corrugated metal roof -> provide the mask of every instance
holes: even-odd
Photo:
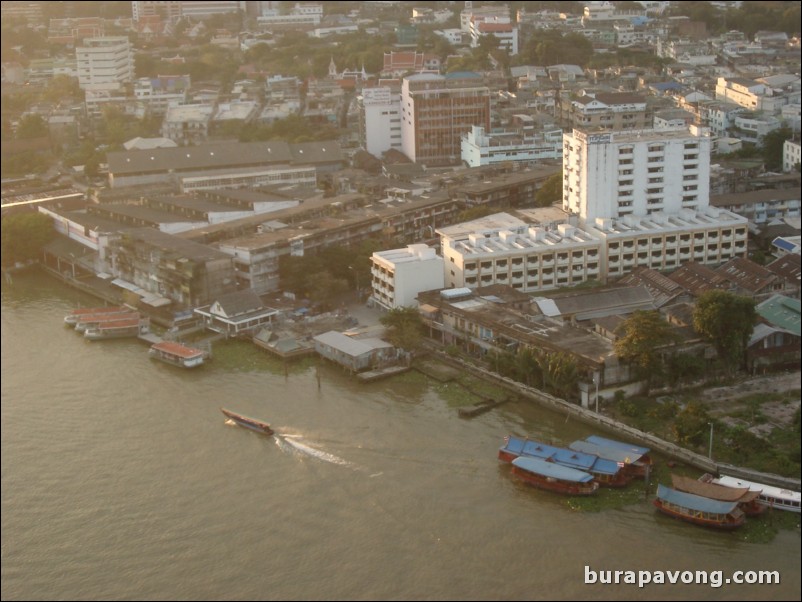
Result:
[[[592,481],[594,477],[585,472],[536,458],[527,456],[522,456],[513,460],[512,464],[517,467],[523,470],[547,477],[550,477],[564,481],[583,483]]]
[[[797,336],[802,336],[802,328],[800,316],[802,303],[799,299],[795,299],[779,295],[775,295],[756,306],[757,313],[765,320],[774,326],[795,334]]]
[[[641,455],[645,455],[649,453],[651,449],[626,442],[622,442],[608,439],[603,437],[593,435],[587,437],[586,441],[599,445],[609,447],[620,449]]]

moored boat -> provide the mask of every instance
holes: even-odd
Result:
[[[629,481],[629,477],[618,463],[597,456],[548,445],[531,440],[514,437],[506,437],[504,446],[499,449],[498,458],[506,462],[511,462],[516,458],[522,456],[534,457],[575,469],[590,473],[601,486],[614,487],[625,487]]]
[[[798,513],[800,513],[800,492],[793,491],[749,481],[729,476],[720,476],[722,477],[712,479],[712,483],[728,487],[747,488],[751,491],[755,491],[759,493],[758,498],[759,503],[768,507]]]
[[[697,525],[726,530],[736,529],[745,523],[745,515],[738,507],[737,502],[728,502],[712,499],[689,493],[679,491],[659,484],[656,498],[653,503],[660,512],[668,515]]]
[[[76,332],[84,332],[88,329],[98,325],[131,318],[139,315],[139,313],[128,309],[124,309],[120,311],[108,312],[97,314],[86,314],[79,316],[74,325]]]
[[[583,441],[575,441],[568,446],[575,451],[592,454],[614,462],[623,467],[625,473],[631,477],[643,477],[650,470],[652,463],[648,448],[595,436],[589,436]]]
[[[184,368],[192,368],[200,366],[204,363],[206,356],[206,352],[200,349],[190,347],[174,341],[162,341],[151,346],[149,350],[149,357],[159,360],[172,365]]]
[[[84,337],[91,341],[119,338],[136,337],[143,333],[147,333],[149,329],[148,321],[137,316],[123,320],[117,320],[106,323],[101,323],[95,326],[88,328],[84,333]]]
[[[108,313],[117,313],[131,310],[124,306],[103,306],[105,307],[87,308],[79,308],[74,310],[64,317],[64,323],[71,325],[75,325],[79,320],[83,316]]]
[[[538,488],[569,495],[592,495],[598,490],[599,484],[595,481],[593,476],[585,472],[529,456],[521,456],[512,460],[512,473],[525,482]]]
[[[759,492],[751,491],[747,488],[732,488],[712,483],[712,475],[706,474],[697,480],[679,475],[671,474],[672,484],[676,490],[726,502],[736,502],[746,516],[758,516],[768,508],[758,503]]]
[[[220,408],[224,415],[235,423],[246,428],[268,435],[272,435],[274,432],[268,423],[257,419],[253,418],[228,410],[224,408]]]

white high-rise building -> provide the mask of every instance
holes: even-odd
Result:
[[[107,37],[86,38],[81,46],[76,47],[76,54],[77,72],[80,88],[89,91],[110,91],[119,90],[123,83],[134,81],[134,59],[131,44],[126,36],[112,36]]]
[[[400,94],[389,87],[384,86],[373,88],[363,88],[359,101],[360,113],[360,141],[363,148],[372,155],[380,159],[383,153],[391,149],[396,149],[400,151],[402,147]]]
[[[709,190],[711,138],[707,128],[692,125],[688,128],[658,130],[595,132],[575,130],[564,136],[563,171],[563,209],[587,222],[593,222],[597,219],[618,219],[626,216],[643,217],[656,213],[674,214],[684,209],[695,211],[704,210],[709,204]]]

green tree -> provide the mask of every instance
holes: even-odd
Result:
[[[407,351],[414,351],[419,348],[423,339],[424,331],[424,326],[420,314],[416,308],[410,307],[403,307],[394,309],[381,316],[380,321],[387,329],[387,339],[394,345]]]
[[[535,353],[535,361],[538,368],[538,372],[542,377],[546,390],[561,398],[568,399],[576,397],[579,377],[579,369],[573,356],[564,352],[557,352],[541,351]]]
[[[654,379],[662,373],[662,363],[661,348],[676,342],[678,338],[672,328],[657,311],[639,311],[635,312],[622,323],[617,330],[618,338],[614,344],[615,352],[621,360],[633,366],[637,377],[644,380],[646,384],[647,394],[651,387]]]
[[[55,235],[52,220],[43,214],[37,213],[26,213],[4,217],[0,223],[2,234],[0,241],[2,248],[2,265],[8,266],[40,257],[43,248]]]
[[[689,402],[677,415],[672,426],[672,431],[677,441],[682,444],[688,444],[701,445],[706,439],[710,431],[711,418],[706,409],[700,404],[696,402]]]
[[[719,358],[728,369],[734,370],[744,363],[747,345],[757,320],[754,300],[725,291],[712,290],[702,294],[696,302],[693,314],[694,329],[703,336],[716,348]]]
[[[48,136],[49,132],[47,124],[42,116],[35,114],[26,114],[21,119],[17,128],[16,135],[17,139],[33,139]]]
[[[535,195],[535,205],[538,207],[547,207],[558,201],[562,200],[563,192],[563,176],[561,171],[549,177],[537,191]]]
[[[346,279],[336,277],[327,271],[323,271],[311,275],[308,283],[310,300],[319,308],[325,310],[333,309],[338,301],[348,289],[348,283]]]
[[[764,165],[767,170],[781,170],[783,162],[783,149],[785,141],[792,138],[793,133],[787,126],[779,129],[771,131],[764,136],[762,142]]]

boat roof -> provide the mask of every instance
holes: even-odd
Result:
[[[602,446],[624,449],[642,455],[647,455],[650,451],[650,449],[645,447],[635,445],[630,443],[617,441],[594,435],[586,437],[585,440]]]
[[[599,456],[549,445],[535,441],[513,437],[509,437],[505,448],[515,454],[539,458],[584,471],[590,471],[605,474],[616,474],[620,468],[618,464],[601,458]]]
[[[672,484],[675,489],[713,499],[723,501],[743,503],[749,502],[757,498],[760,493],[756,491],[751,491],[747,488],[732,488],[713,483],[707,483],[684,476],[671,474]]]
[[[570,449],[580,452],[596,455],[604,459],[618,463],[630,464],[639,460],[642,454],[637,454],[630,451],[615,447],[604,446],[586,441],[574,441],[569,446]]]
[[[593,481],[593,476],[585,472],[543,460],[542,459],[528,456],[521,456],[514,459],[512,464],[520,469],[547,477],[551,477],[563,481],[582,483]]]
[[[177,342],[171,341],[162,341],[151,346],[151,348],[162,352],[171,354],[186,359],[192,358],[203,355],[203,351],[195,348],[189,347]]]
[[[714,479],[713,483],[729,487],[748,488],[752,491],[762,492],[765,497],[771,497],[779,499],[785,499],[799,503],[802,495],[798,492],[753,482],[729,476],[721,476],[720,478]]]
[[[130,310],[119,310],[93,314],[83,314],[78,316],[77,323],[88,323],[118,320],[133,316],[139,316],[138,312],[134,312]]]
[[[714,514],[730,514],[737,506],[737,502],[725,502],[675,490],[660,484],[658,484],[657,498],[663,501],[692,510]]]

